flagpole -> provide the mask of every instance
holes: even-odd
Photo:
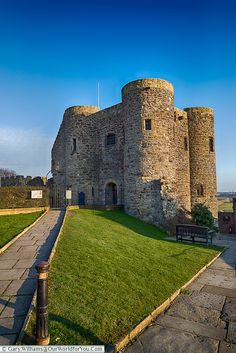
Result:
[[[100,90],[99,83],[98,81],[97,90],[97,95],[98,107],[100,107]]]

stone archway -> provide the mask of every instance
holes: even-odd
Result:
[[[105,191],[105,205],[117,205],[117,185],[115,184],[116,183],[110,182],[106,184]]]

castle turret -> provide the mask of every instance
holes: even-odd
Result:
[[[124,122],[125,140],[124,163],[124,187],[125,209],[127,213],[159,225],[166,226],[167,222],[176,215],[177,209],[176,199],[175,174],[175,152],[173,146],[174,120],[174,113],[173,98],[174,96],[173,87],[169,82],[158,79],[145,79],[132,82],[123,87],[122,94],[122,99]]]
[[[179,206],[182,210],[183,215],[186,216],[191,210],[190,184],[190,177],[189,154],[189,145],[188,122],[188,118],[186,112],[177,108],[174,108],[175,127],[174,132],[174,147],[176,151],[176,174],[177,196]]]
[[[91,136],[90,131],[94,124],[92,118],[90,125],[87,121],[91,115],[99,111],[99,107],[95,106],[74,106],[65,110],[65,111],[59,133],[52,151],[52,168],[54,181],[57,186],[56,195],[55,197],[62,199],[63,197],[65,204],[65,189],[72,189],[72,204],[78,204],[79,200],[79,193],[81,192],[83,196],[81,197],[82,201],[86,198],[90,204],[93,174],[91,170],[93,168],[91,159],[93,159],[93,154],[90,148],[93,149],[93,143],[91,143],[92,136]],[[88,182],[88,174],[90,177],[90,182]]]
[[[217,218],[217,209],[216,186],[216,166],[215,155],[214,132],[214,113],[213,109],[205,107],[193,107],[191,108],[186,108],[185,110],[188,116],[189,134],[190,164],[190,178],[191,200],[191,204],[192,208],[196,203],[203,203],[212,211],[213,216]]]

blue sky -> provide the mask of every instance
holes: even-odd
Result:
[[[235,44],[236,30],[236,4],[234,0],[216,1],[209,0],[187,1],[104,1],[8,0],[0,0],[0,166],[15,169],[19,174],[44,175],[50,170],[50,151],[62,118],[64,109],[72,105],[97,105],[97,82],[100,81],[101,97],[101,109],[120,102],[122,86],[132,80],[145,77],[158,77],[171,81],[175,88],[175,105],[180,108],[197,105],[214,107],[215,116],[218,191],[236,190],[236,165],[235,161],[236,143],[235,133],[236,129],[235,111],[236,107],[236,48]]]

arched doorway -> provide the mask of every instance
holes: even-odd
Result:
[[[105,204],[108,205],[116,205],[117,203],[117,185],[115,183],[111,182],[107,184],[105,190]]]
[[[85,205],[85,196],[84,192],[79,192],[78,199],[78,205]]]

